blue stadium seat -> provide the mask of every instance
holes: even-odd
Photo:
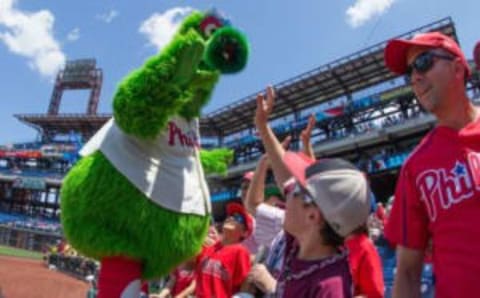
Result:
[[[396,267],[396,256],[394,250],[386,246],[377,246],[377,250],[380,256],[382,261],[384,278],[385,292],[385,298],[390,298],[392,294],[395,273]],[[421,279],[421,290],[422,298],[434,298],[434,277],[433,268],[431,264],[424,264]]]

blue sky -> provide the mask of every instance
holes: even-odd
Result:
[[[480,0],[337,0],[331,1],[309,0],[289,1],[285,0],[201,1],[122,1],[0,0],[0,117],[1,121],[0,144],[34,140],[36,132],[12,117],[17,113],[46,113],[51,96],[54,75],[67,59],[95,58],[105,74],[99,108],[99,112],[111,113],[111,102],[117,83],[129,72],[142,64],[145,59],[158,51],[175,29],[180,18],[192,9],[205,10],[214,7],[228,15],[234,26],[239,28],[247,35],[251,48],[250,60],[245,70],[239,74],[223,77],[217,87],[210,103],[203,112],[208,112],[262,90],[268,84],[274,84],[374,44],[450,15],[456,25],[461,45],[467,56],[471,58],[474,45],[480,39],[479,22]],[[85,111],[88,98],[88,91],[66,91],[59,111],[69,113]]]

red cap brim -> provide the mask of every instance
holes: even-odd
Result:
[[[284,156],[283,161],[289,171],[294,178],[304,187],[306,187],[306,169],[316,161],[303,153],[298,153],[287,151]]]
[[[406,40],[400,40],[390,40],[387,45],[384,52],[384,61],[386,66],[393,72],[398,74],[402,74],[406,73],[407,67],[407,56],[409,49],[413,46],[424,46],[433,48],[439,45],[434,45],[430,42]]]

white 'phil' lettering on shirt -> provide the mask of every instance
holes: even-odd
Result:
[[[453,168],[449,171],[445,168],[426,170],[417,175],[416,184],[421,194],[421,198],[425,203],[430,220],[434,222],[438,215],[436,201],[445,211],[453,205],[457,204],[474,196],[476,190],[480,191],[480,154],[472,152],[467,157],[468,165],[457,160]]]

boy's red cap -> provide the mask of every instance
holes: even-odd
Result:
[[[247,238],[252,234],[253,230],[253,220],[250,214],[248,214],[248,213],[243,205],[238,203],[229,203],[226,208],[227,214],[227,216],[237,213],[241,214],[245,220],[245,227],[247,234],[246,236]]]

